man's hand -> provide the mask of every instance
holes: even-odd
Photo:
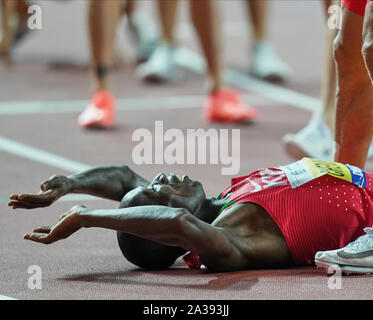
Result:
[[[53,226],[47,226],[39,227],[33,230],[33,233],[27,234],[24,235],[24,239],[45,244],[50,244],[55,242],[61,240],[65,239],[70,236],[81,228],[81,222],[80,215],[87,210],[85,206],[75,206],[60,217],[58,222]]]
[[[59,176],[53,176],[40,185],[41,191],[36,194],[11,194],[9,204],[7,205],[15,209],[21,208],[26,209],[30,209],[49,206],[63,196],[71,192],[72,188],[73,181],[69,178],[65,176],[57,175]]]

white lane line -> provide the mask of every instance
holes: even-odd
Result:
[[[54,154],[37,148],[26,145],[4,137],[0,136],[0,150],[17,156],[53,167],[74,173],[86,170],[92,167],[88,165],[80,162],[79,162],[63,157]],[[69,194],[58,200],[61,201],[86,201],[99,200],[99,198],[93,196],[81,194]],[[8,203],[10,199],[2,197],[0,199],[0,203]]]
[[[70,101],[27,101],[5,102],[0,102],[0,115],[32,114],[49,113],[68,113],[81,112],[88,104],[90,100],[72,100]],[[194,108],[201,107],[201,102],[204,98],[204,96],[170,96],[168,97],[129,98],[119,99],[116,101],[117,105],[117,110],[121,111],[128,110],[168,109],[189,108]]]
[[[18,299],[6,296],[2,295],[0,295],[0,300],[18,300]]]
[[[234,70],[227,70],[226,76],[228,83],[243,90],[254,91],[258,94],[274,101],[278,103],[283,103],[306,111],[313,112],[317,109],[321,107],[321,101],[315,98],[301,94],[296,92],[279,86],[275,86],[263,81],[244,75],[241,73]]]
[[[225,74],[226,84],[240,89],[250,93],[243,97],[245,101],[249,101],[252,106],[259,100],[254,94],[259,95],[261,99],[259,106],[270,105],[270,101],[288,105],[311,112],[321,108],[321,100],[274,84],[257,79],[239,71],[228,68]],[[90,100],[72,100],[70,101],[39,101],[7,102],[0,102],[0,115],[32,114],[51,113],[55,114],[60,113],[68,113],[81,112]],[[206,96],[200,95],[192,96],[145,97],[135,98],[125,98],[117,100],[117,110],[121,111],[128,110],[170,109],[189,108],[200,108]],[[181,67],[202,75],[205,74],[205,60],[198,54],[188,49],[180,48],[176,57],[176,63]]]
[[[76,172],[86,170],[90,168],[88,165],[63,157],[54,154],[37,148],[26,145],[4,137],[0,136],[0,150],[23,158],[41,163],[50,166],[64,170],[72,172]]]
[[[90,100],[72,100],[68,101],[26,101],[4,102],[0,102],[0,115],[45,114],[76,113],[81,112],[88,104]],[[194,96],[177,96],[157,97],[125,98],[117,99],[117,111],[136,110],[154,110],[165,109],[169,110],[176,109],[188,109],[201,108],[206,97],[207,96],[198,95]],[[270,106],[272,101],[261,98],[260,100],[255,94],[245,94],[241,97],[247,101],[252,101],[261,106]]]

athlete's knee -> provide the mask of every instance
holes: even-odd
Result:
[[[339,36],[337,36],[334,41],[333,44],[333,53],[335,61],[338,67],[338,69],[344,69],[344,67],[348,65],[348,61],[351,60],[346,52],[346,50],[345,46],[341,40]]]
[[[348,48],[348,44],[343,43],[337,35],[333,47],[334,58],[335,60],[339,86],[344,87],[348,86],[351,87],[356,87],[366,80],[367,71],[365,65],[362,54],[359,51],[353,52]]]

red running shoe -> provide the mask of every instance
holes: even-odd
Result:
[[[218,122],[237,123],[255,119],[260,113],[254,108],[244,106],[239,99],[238,94],[232,90],[228,89],[223,89],[210,94],[205,104],[204,109],[204,116],[207,121],[214,122]]]
[[[99,127],[104,128],[112,128],[114,124],[115,112],[115,98],[112,94],[105,90],[101,90],[96,93],[93,97],[90,103],[86,108],[80,115],[78,119],[78,123],[80,127],[85,128]]]

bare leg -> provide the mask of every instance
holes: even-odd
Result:
[[[257,42],[266,41],[268,38],[268,33],[267,29],[268,23],[268,15],[267,13],[268,9],[268,5],[267,0],[247,0],[248,7],[249,11],[248,14],[250,18],[253,27],[253,31],[254,41]]]
[[[224,88],[224,68],[221,57],[220,38],[220,31],[218,26],[219,18],[217,6],[220,2],[212,0],[190,0],[191,19],[196,30],[205,59],[207,63],[208,91],[208,98],[204,107],[204,116],[207,121],[216,122],[242,122],[254,119],[258,114],[257,110],[253,108],[248,108],[241,103],[236,93],[228,88]]]
[[[334,142],[335,106],[336,78],[335,63],[333,57],[333,43],[338,30],[328,30],[326,45],[326,52],[323,73],[321,99],[320,107],[313,111],[310,122],[301,130],[295,134],[288,134],[283,138],[287,152],[295,159],[300,159],[304,157],[309,157],[332,161],[334,154]],[[328,17],[328,7],[335,2],[339,4],[339,1],[328,0],[324,0],[325,16]]]
[[[94,92],[101,90],[106,90],[108,87],[108,73],[112,64],[114,40],[115,32],[118,19],[121,11],[120,8],[121,2],[117,0],[98,1],[92,0],[89,3],[89,29],[92,57],[92,66],[94,81]]]
[[[373,85],[373,5],[372,3],[368,3],[366,7],[363,30],[363,46],[362,51],[367,70],[372,83]]]
[[[332,30],[328,30],[327,39],[326,57],[324,65],[324,70],[322,84],[322,90],[321,94],[322,106],[320,111],[314,113],[314,118],[322,119],[331,132],[334,133],[335,117],[335,106],[336,84],[336,75],[335,64],[333,56],[333,43],[335,38],[337,34],[337,29]],[[326,16],[328,15],[328,8],[334,3],[339,3],[339,1],[327,0],[323,0]]]
[[[124,6],[122,8],[122,14],[126,14],[129,19],[131,19],[136,9],[136,1],[134,0],[126,0]]]
[[[174,33],[175,25],[178,6],[178,0],[158,0],[158,8],[162,34],[162,40],[167,43],[173,45],[175,44]]]
[[[109,0],[101,1],[89,0],[88,14],[91,51],[91,68],[93,75],[93,90],[94,94],[92,100],[83,112],[79,115],[78,124],[83,128],[93,128],[95,127],[110,128],[114,125],[115,111],[115,98],[108,90],[109,86],[108,79],[110,70],[113,66],[114,50],[114,41],[116,29],[121,12],[121,6],[122,2],[118,0]]]
[[[17,28],[18,22],[18,18],[16,10],[17,6],[17,2],[13,0],[1,0],[2,8],[2,37],[0,45],[0,56],[5,56],[3,57],[9,58],[10,51],[11,47]]]
[[[190,0],[191,18],[198,35],[203,52],[207,63],[209,83],[209,92],[214,92],[223,88],[223,75],[221,58],[220,35],[218,25],[219,19],[216,4],[216,2],[209,0],[202,1],[198,0]]]
[[[247,3],[248,13],[252,26],[252,33],[253,37],[252,46],[250,73],[257,77],[273,82],[282,82],[291,75],[290,68],[279,58],[270,44],[268,32],[269,19],[268,18],[268,0],[246,0]]]
[[[137,71],[138,76],[143,80],[150,82],[155,82],[159,83],[173,81],[181,78],[180,70],[176,64],[176,49],[174,32],[177,14],[178,4],[178,0],[158,0],[157,4],[161,29],[161,37],[153,47],[148,61],[140,65]]]
[[[136,58],[136,62],[139,64],[143,63],[148,60],[151,55],[156,47],[158,40],[158,35],[152,22],[147,16],[142,14],[138,12],[138,0],[127,0],[122,2],[121,11],[121,16],[126,18],[128,30],[137,48]],[[123,32],[120,24],[118,24],[119,32]],[[121,56],[125,56],[124,51]]]
[[[363,29],[363,17],[360,16],[343,7],[343,27],[339,32],[335,42],[335,57],[337,65],[337,89],[336,112],[336,123],[335,138],[337,151],[335,155],[335,161],[346,163],[364,168],[370,143],[372,138],[373,130],[373,109],[371,105],[373,100],[373,94],[371,81],[366,68],[362,53],[361,53],[363,42],[361,34]]]

